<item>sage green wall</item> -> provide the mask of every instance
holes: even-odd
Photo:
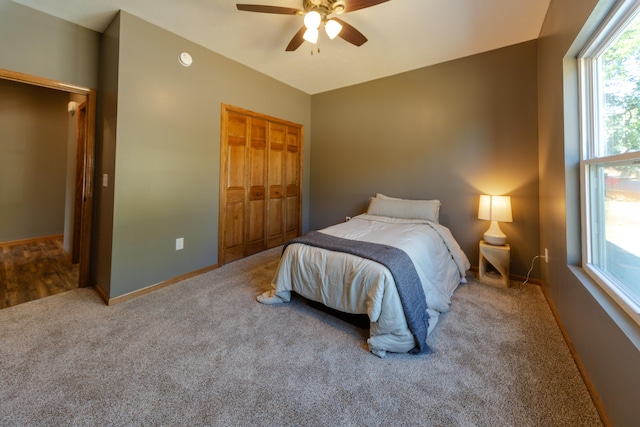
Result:
[[[596,284],[589,280],[580,267],[581,259],[579,169],[580,156],[577,73],[575,58],[614,1],[610,0],[552,0],[539,39],[539,134],[540,182],[540,247],[549,249],[550,261],[543,266],[543,280],[548,294],[613,424],[617,426],[637,425],[640,415],[637,392],[640,388],[640,327],[627,316]]]
[[[313,96],[312,100],[313,146],[311,185],[311,229],[321,228],[367,210],[368,198],[378,192],[400,197],[438,199],[442,202],[440,222],[450,228],[473,265],[478,265],[478,243],[490,223],[477,219],[479,195],[483,193],[511,195],[514,223],[500,223],[512,246],[512,273],[525,276],[534,256],[539,254],[538,215],[537,100],[536,41],[525,43]],[[537,265],[532,277],[539,277]]]
[[[221,102],[302,124],[308,133],[310,129],[310,96],[197,45],[125,12],[121,12],[119,17],[118,48],[118,68],[104,66],[101,71],[113,74],[117,70],[117,98],[117,107],[105,115],[105,121],[113,122],[112,113],[117,113],[114,139],[112,122],[103,150],[115,150],[115,168],[110,178],[113,194],[113,226],[109,284],[97,284],[109,288],[109,296],[113,298],[203,268],[215,265],[218,261],[218,233],[220,124]],[[303,187],[304,207],[303,229],[308,227],[308,170],[306,166]],[[178,63],[178,53],[188,51],[193,56],[193,66],[186,68]],[[304,164],[309,165],[310,144],[308,136],[304,142]],[[184,250],[175,251],[175,241],[180,237],[184,238]],[[108,198],[104,198],[105,204],[100,211],[109,210]],[[114,76],[102,76],[113,83]],[[113,142],[116,147],[106,147]]]
[[[0,242],[4,242],[63,234],[64,228],[68,123],[67,106],[69,95],[59,91],[0,79]]]
[[[13,2],[9,0],[0,0],[0,68],[92,88],[97,88],[98,76],[98,65],[100,34],[90,30]]]

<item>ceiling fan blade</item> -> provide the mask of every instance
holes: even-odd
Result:
[[[295,34],[288,45],[285,50],[288,51],[294,51],[304,42],[304,38],[303,37],[306,30],[306,27],[303,25],[299,31]]]
[[[369,40],[359,31],[349,24],[337,18],[331,18],[338,22],[342,25],[342,29],[338,35],[340,37],[346,41],[356,46],[360,46]]]
[[[382,3],[389,1],[390,0],[350,0],[345,2],[345,8],[344,12],[350,12],[370,7]]]
[[[280,14],[293,15],[300,14],[305,13],[298,9],[286,7],[274,6],[263,5],[243,4],[236,4],[238,10],[245,11],[265,13]]]

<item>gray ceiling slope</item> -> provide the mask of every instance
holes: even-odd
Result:
[[[311,45],[306,42],[294,52],[285,52],[285,48],[302,23],[302,17],[237,11],[235,3],[243,3],[301,8],[302,0],[81,0],[13,0],[18,3],[97,31],[102,32],[120,8],[127,12],[309,94],[315,94],[531,40],[538,37],[550,0],[394,0],[342,15],[342,19],[361,31],[370,40],[361,47],[356,47],[339,38],[331,41],[322,33],[319,44],[322,52],[311,55]]]

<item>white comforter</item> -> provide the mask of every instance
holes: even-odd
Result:
[[[368,343],[370,351],[383,358],[387,351],[398,352],[407,352],[415,346],[414,339],[408,327],[392,275],[387,268],[375,262],[352,255],[294,243],[286,248],[272,283],[272,289],[259,296],[258,300],[266,304],[271,304],[291,301],[291,290],[302,296],[343,312],[358,314],[367,314],[371,322],[370,336]],[[440,313],[448,311],[452,294],[460,282],[465,282],[465,273],[471,265],[447,228],[436,223],[424,220],[409,220],[362,214],[349,221],[325,228],[321,232],[339,237],[385,244],[402,249],[411,257],[422,283],[430,316],[429,333],[434,328]]]

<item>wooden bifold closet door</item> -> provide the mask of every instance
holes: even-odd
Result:
[[[223,104],[221,119],[220,212],[219,264],[224,264],[267,249],[278,246],[301,234],[301,188],[303,127],[301,125]]]

